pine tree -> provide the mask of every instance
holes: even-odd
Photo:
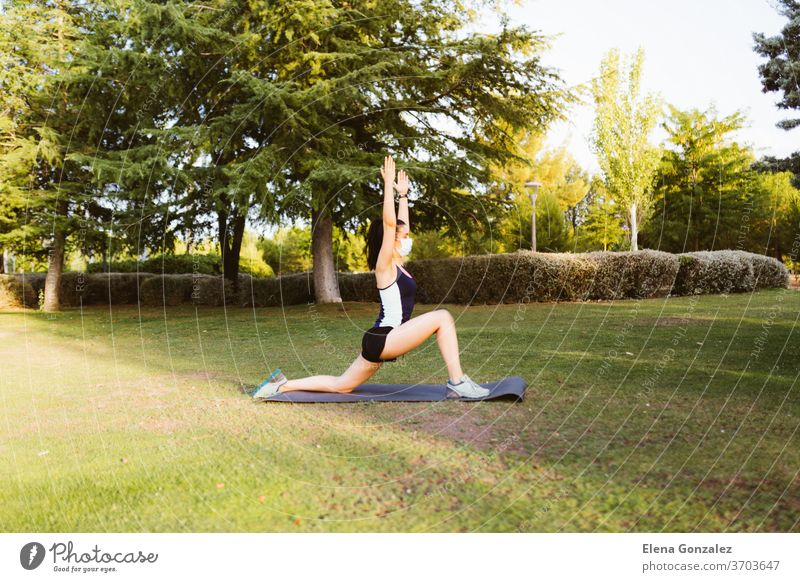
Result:
[[[466,33],[462,25],[470,20],[466,7],[436,0],[422,4],[406,0],[395,0],[379,3],[364,1],[342,3],[295,0],[275,8],[278,21],[286,24],[274,36],[278,58],[277,78],[290,85],[293,108],[298,112],[274,136],[280,152],[287,152],[275,190],[280,194],[279,215],[288,218],[311,216],[316,298],[321,302],[336,302],[339,298],[331,248],[333,226],[356,226],[375,216],[380,206],[379,164],[387,151],[397,155],[400,166],[408,169],[418,193],[412,215],[412,229],[439,229],[457,216],[465,220],[458,228],[469,230],[484,216],[487,206],[500,203],[482,185],[488,181],[488,161],[512,158],[513,136],[501,127],[541,129],[561,114],[569,95],[559,87],[559,78],[540,64],[536,54],[544,46],[541,37],[522,28],[506,28],[494,35]]]
[[[800,3],[796,0],[778,0],[782,6],[778,11],[790,21],[784,27],[779,35],[767,37],[762,33],[752,33],[757,54],[768,58],[767,62],[759,65],[758,70],[761,77],[764,92],[778,92],[783,94],[777,105],[780,109],[793,110],[800,110],[800,89],[797,71],[800,66]],[[787,131],[800,125],[800,118],[781,120],[777,125]]]
[[[789,20],[779,34],[768,38],[762,33],[753,33],[754,50],[768,60],[757,67],[761,79],[763,93],[776,92],[783,95],[776,105],[782,110],[800,110],[800,86],[797,72],[800,67],[800,3],[796,0],[779,0],[782,6],[779,11]],[[794,175],[793,185],[800,189],[800,150],[783,159],[772,156],[766,156],[758,163],[758,168],[763,171],[776,172],[791,171]],[[777,125],[788,131],[800,125],[800,118],[781,120]]]
[[[654,181],[655,194],[654,213],[645,236],[651,247],[670,252],[679,252],[735,248],[741,218],[758,194],[750,167],[754,159],[752,152],[736,143],[731,134],[743,126],[744,119],[740,111],[718,120],[716,109],[681,111],[670,105],[670,115],[663,127],[668,132],[667,146]]]
[[[3,245],[15,249],[24,257],[47,256],[48,264],[44,294],[44,310],[58,311],[61,276],[68,245],[89,246],[99,239],[97,220],[105,212],[97,202],[97,191],[92,187],[85,167],[71,158],[71,153],[93,139],[99,122],[81,111],[82,101],[75,87],[74,78],[82,72],[82,52],[86,39],[81,28],[91,19],[93,6],[88,2],[77,2],[37,0],[22,2],[13,0],[6,3],[0,17],[0,51],[4,55],[0,75],[0,90],[2,94],[0,168],[3,223],[1,227]]]

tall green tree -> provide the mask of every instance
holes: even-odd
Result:
[[[420,3],[407,0],[336,2],[293,1],[281,5],[276,14],[284,26],[274,37],[280,46],[277,79],[290,85],[293,107],[297,112],[274,136],[281,152],[288,152],[275,187],[281,194],[280,210],[287,218],[300,215],[311,216],[316,301],[334,302],[339,300],[332,250],[333,225],[351,228],[377,216],[381,206],[379,164],[386,152],[392,152],[413,179],[412,228],[472,230],[474,221],[482,222],[488,208],[505,202],[485,189],[489,161],[512,158],[512,136],[500,127],[533,127],[541,130],[561,115],[570,97],[557,75],[539,63],[544,39],[525,28],[506,26],[497,34],[478,34],[465,30],[472,17],[468,6],[437,0]],[[452,216],[459,216],[459,224],[452,224]]]
[[[778,35],[767,37],[762,33],[753,33],[755,51],[760,55],[767,58],[767,62],[760,64],[758,70],[763,86],[763,92],[777,92],[783,95],[776,105],[782,110],[800,110],[800,88],[798,70],[800,66],[800,3],[795,0],[778,0],[780,13],[789,20]],[[788,131],[800,125],[800,118],[784,119],[776,125]]]
[[[775,92],[783,95],[777,104],[778,108],[785,110],[800,110],[800,35],[800,3],[795,0],[778,0],[780,4],[779,12],[789,20],[779,34],[768,37],[761,33],[753,33],[754,50],[768,60],[758,66],[763,92]],[[794,175],[793,183],[796,188],[800,188],[800,150],[783,159],[768,155],[758,163],[759,169],[772,172],[791,171]],[[781,121],[776,125],[788,131],[800,125],[800,117]]]
[[[793,185],[793,175],[789,172],[778,172],[774,173],[759,173],[753,181],[754,186],[753,207],[746,223],[747,229],[742,234],[748,250],[769,255],[783,262],[791,250],[793,242],[800,233],[800,190]]]
[[[624,228],[625,216],[625,210],[619,208],[612,197],[608,194],[602,179],[598,176],[594,176],[590,182],[589,191],[583,200],[577,205],[579,221],[575,237],[575,249],[579,251],[601,251],[620,250],[625,234]]]
[[[601,62],[600,75],[591,82],[596,110],[592,144],[605,180],[607,189],[617,203],[626,209],[631,250],[638,250],[638,233],[640,226],[648,219],[652,206],[652,180],[659,162],[659,149],[650,144],[649,137],[659,120],[661,109],[660,99],[652,94],[640,95],[640,86],[644,55],[643,49],[639,49],[625,66],[621,65],[619,50],[611,49]]]
[[[736,143],[732,134],[744,125],[744,117],[739,111],[720,119],[715,109],[682,111],[670,105],[670,115],[663,125],[668,135],[662,161],[654,180],[655,197],[654,214],[644,234],[649,246],[670,252],[679,252],[736,248],[739,228],[744,214],[753,212],[749,208],[761,194],[750,167],[754,159],[751,150]]]
[[[65,255],[69,245],[86,247],[98,238],[97,222],[109,211],[98,202],[101,194],[92,187],[86,167],[71,158],[71,152],[94,140],[101,122],[82,111],[82,98],[75,80],[83,74],[85,47],[93,40],[84,33],[93,20],[96,6],[90,2],[69,2],[65,0],[6,0],[0,13],[0,51],[3,55],[0,70],[0,190],[2,196],[3,223],[0,227],[0,244],[14,249],[23,256],[47,256],[47,271],[44,293],[44,310],[55,311],[60,307],[59,291]]]
[[[244,71],[270,79],[270,60],[262,69],[256,66],[261,35],[252,31],[254,11],[245,0],[212,0],[200,4],[177,1],[116,0],[107,7],[120,25],[115,37],[123,42],[111,43],[105,59],[97,61],[97,76],[106,81],[101,90],[116,96],[112,107],[103,115],[110,120],[107,132],[113,136],[99,152],[85,158],[100,184],[113,184],[118,220],[125,244],[139,252],[150,250],[171,251],[178,235],[191,242],[214,232],[221,248],[223,275],[238,284],[239,262],[248,214],[253,215],[258,195],[268,192],[261,137],[272,129],[270,103],[264,103],[243,123],[238,112],[251,92],[239,80]]]

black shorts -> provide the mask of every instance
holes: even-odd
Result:
[[[386,360],[382,360],[380,357],[384,347],[386,339],[386,335],[394,328],[390,326],[372,327],[364,333],[362,340],[362,356],[369,361],[376,363],[394,361],[396,361],[396,358]]]

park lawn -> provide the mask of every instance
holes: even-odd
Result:
[[[447,306],[456,318],[465,371],[480,383],[518,374],[529,382],[525,401],[300,405],[255,403],[241,393],[240,386],[253,386],[278,366],[290,377],[343,371],[359,353],[362,330],[374,322],[376,303],[258,309],[177,307],[164,310],[122,306],[67,310],[53,318],[35,311],[0,311],[0,521],[3,531],[125,531],[800,531],[799,456],[800,291],[781,289],[745,294],[606,302]],[[415,352],[384,366],[371,382],[444,382],[447,376],[433,337]],[[418,304],[415,315],[436,308]]]

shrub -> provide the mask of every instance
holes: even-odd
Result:
[[[248,281],[244,279],[244,284],[240,281],[238,299],[238,304],[245,307],[251,306],[260,307],[301,304],[313,301],[314,293],[312,272],[265,279],[252,278]]]
[[[609,299],[747,291],[788,285],[789,275],[785,266],[773,258],[741,251],[694,252],[677,255],[651,250],[633,252],[547,253],[518,252],[514,253],[411,261],[408,266],[417,283],[417,302],[424,303],[488,304],[537,301]],[[168,306],[191,302],[197,305],[219,306],[226,304],[261,307],[300,304],[314,301],[313,276],[310,272],[263,279],[240,273],[238,294],[234,294],[232,283],[219,276],[136,273],[88,274],[67,272],[61,276],[61,302],[64,307],[94,304],[136,303],[138,298],[143,305]],[[39,292],[43,289],[45,273],[4,276],[0,282],[0,303],[36,306]],[[340,294],[344,301],[380,301],[373,272],[363,273],[338,273]]]
[[[144,280],[140,285],[139,296],[142,305],[159,307],[162,306],[173,306],[190,301],[193,290],[193,275],[155,275]]]
[[[89,304],[88,300],[89,288],[88,279],[89,275],[81,272],[66,272],[61,274],[60,289],[60,303],[62,307],[77,307]]]
[[[677,259],[672,255],[656,251],[642,251],[635,253],[613,253],[607,252],[580,254],[564,253],[532,253],[528,251],[519,251],[515,253],[434,260],[415,261],[409,265],[420,287],[427,291],[428,302],[477,303],[602,299],[664,295],[668,293],[678,269]]]
[[[686,295],[712,293],[722,293],[752,290],[754,281],[751,262],[732,251],[701,251],[679,255],[680,270],[673,291],[677,295]]]
[[[190,300],[196,305],[211,306],[221,306],[227,304],[234,303],[236,299],[233,282],[222,277],[214,277],[206,275],[188,276],[191,284]],[[243,278],[240,276],[240,285]]]
[[[752,253],[748,253],[750,259],[752,263],[756,289],[773,288],[784,288],[788,287],[790,278],[789,271],[783,263],[774,258]]]
[[[64,272],[61,277],[60,288],[60,303],[62,307],[77,307],[82,305],[101,304],[135,304],[138,299],[139,283],[152,275],[148,273],[97,273],[89,274],[77,272]],[[31,286],[34,297],[33,306],[38,305],[38,296],[44,293],[46,273],[14,274],[15,278]]]
[[[36,272],[32,273],[27,273],[15,274],[14,276],[30,284],[37,298],[37,304],[40,292],[43,292],[45,283],[46,273],[40,272]]]
[[[154,276],[150,273],[99,273],[86,276],[88,289],[83,304],[101,304],[105,305],[130,304],[138,304],[140,284],[144,281]]]
[[[376,283],[374,272],[356,273],[346,273],[338,272],[338,279],[340,294],[343,301],[373,301],[378,302],[380,298]],[[313,280],[312,282],[312,291],[313,289]]]
[[[26,307],[35,308],[38,304],[38,296],[30,282],[19,277],[8,275],[0,275],[0,308],[19,308]]]
[[[594,262],[597,266],[597,271],[588,298],[597,299],[643,298],[667,295],[672,288],[679,269],[679,261],[675,255],[655,250],[644,250],[640,251],[610,252],[593,252],[585,254],[587,260]]]
[[[743,251],[724,250],[720,251],[705,251],[686,253],[679,255],[680,268],[673,291],[675,295],[740,292],[773,287],[787,287],[789,278],[787,268],[776,259]]]

